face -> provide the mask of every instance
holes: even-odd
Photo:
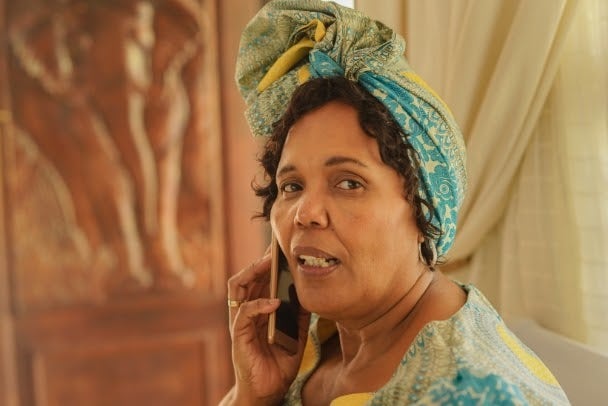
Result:
[[[417,228],[412,209],[403,195],[403,181],[396,171],[382,162],[376,140],[368,136],[359,126],[357,112],[353,107],[337,102],[331,102],[301,117],[292,127],[287,137],[278,167],[276,180],[279,192],[271,211],[271,225],[288,260],[301,304],[308,310],[333,320],[363,320],[387,309],[406,293],[416,277],[414,270],[421,265],[418,260],[418,242],[421,234]]]

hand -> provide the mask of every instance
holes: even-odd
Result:
[[[267,335],[268,314],[277,309],[280,303],[279,299],[269,300],[270,253],[233,276],[228,282],[228,299],[243,301],[238,307],[230,307],[230,332],[232,340],[232,356],[236,382],[232,392],[232,404],[278,404],[283,398],[291,383],[295,379],[305,345],[310,317],[308,312],[301,309],[299,319],[299,347],[296,354],[291,354],[279,346],[268,344]]]

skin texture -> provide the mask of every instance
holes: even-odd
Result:
[[[278,196],[272,207],[270,218],[272,228],[288,261],[303,310],[300,315],[300,349],[294,356],[266,342],[267,315],[278,307],[278,302],[268,301],[269,254],[234,276],[228,281],[228,298],[248,301],[237,308],[230,308],[230,322],[236,383],[221,404],[279,404],[296,374],[302,357],[311,311],[336,322],[338,334],[323,344],[321,363],[306,382],[302,394],[304,404],[328,404],[339,395],[377,390],[387,382],[417,333],[429,321],[447,319],[464,304],[466,297],[462,290],[438,271],[431,272],[418,258],[418,245],[423,239],[414,217],[412,208],[403,195],[403,178],[381,159],[377,142],[361,129],[355,108],[343,103],[332,101],[304,115],[291,127],[283,149],[277,172]],[[302,255],[331,259],[328,267],[302,262]]]
[[[278,168],[277,182],[279,193],[271,212],[271,223],[292,271],[301,304],[307,309],[331,320],[337,320],[353,328],[361,328],[379,318],[403,293],[398,287],[410,287],[417,277],[415,272],[403,272],[404,268],[421,270],[418,261],[418,243],[420,238],[411,207],[404,198],[401,177],[391,168],[382,162],[376,141],[365,134],[358,124],[357,113],[352,107],[336,102],[330,103],[306,115],[292,126],[286,141]],[[327,273],[299,265],[296,256],[299,250],[321,250],[319,254],[338,258],[340,262]]]

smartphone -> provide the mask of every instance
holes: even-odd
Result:
[[[273,232],[271,246],[271,261],[270,298],[279,298],[281,302],[279,308],[274,312],[269,315],[268,330],[268,342],[271,344],[278,344],[291,353],[297,352],[298,346],[298,317],[300,305],[298,301],[294,282],[285,257],[281,251],[278,242]]]

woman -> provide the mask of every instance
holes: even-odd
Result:
[[[292,273],[301,307],[299,347],[295,355],[266,341],[266,316],[277,309],[280,303],[268,299],[269,255],[230,278],[228,289],[235,383],[222,404],[466,404],[568,403],[565,394],[540,360],[514,337],[479,291],[453,282],[434,268],[438,256],[444,255],[453,242],[457,214],[465,189],[464,152],[462,137],[445,105],[409,68],[403,57],[403,41],[386,27],[354,11],[326,2],[275,1],[268,4],[246,28],[241,43],[237,79],[248,104],[247,117],[255,135],[272,134],[261,159],[269,181],[255,190],[264,200],[263,216],[269,220]]]

